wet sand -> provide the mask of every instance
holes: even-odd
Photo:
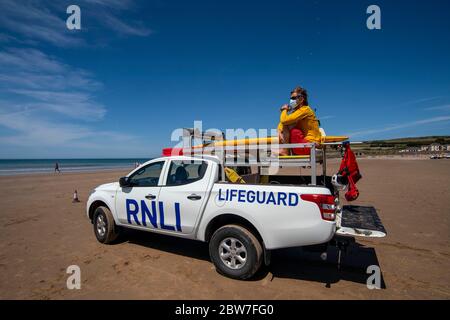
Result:
[[[357,184],[362,195],[354,204],[375,206],[389,234],[385,239],[359,240],[343,257],[341,270],[336,269],[336,251],[330,249],[327,262],[322,262],[317,254],[303,252],[297,248],[274,251],[271,264],[250,281],[231,280],[218,274],[209,260],[207,244],[143,232],[130,232],[124,240],[114,245],[102,245],[96,241],[91,225],[85,214],[85,202],[91,189],[102,183],[115,181],[127,172],[71,173],[0,177],[0,299],[200,299],[446,299],[450,299],[450,182],[450,160],[422,160],[408,161],[400,160],[360,159],[359,164],[364,178]],[[379,265],[382,273],[382,290],[369,290],[366,286],[366,267],[373,264]],[[66,285],[66,268],[70,265],[81,266],[81,290],[67,290]],[[71,203],[73,190],[78,190],[81,203]],[[335,160],[329,167],[338,167]]]

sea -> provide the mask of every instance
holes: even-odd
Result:
[[[0,159],[0,176],[11,175],[49,173],[55,172],[55,163],[58,163],[61,173],[68,172],[88,172],[110,170],[123,170],[135,168],[136,164],[141,164],[151,159],[135,158],[128,158],[124,159]]]

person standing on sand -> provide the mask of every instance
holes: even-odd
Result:
[[[313,110],[309,107],[307,91],[301,87],[297,87],[291,91],[290,103],[282,106],[281,109],[280,121],[278,127],[278,133],[280,144],[299,143],[320,143],[321,139],[321,134],[319,130],[319,123]],[[293,148],[292,153],[296,155],[300,155],[309,154],[309,148]],[[285,156],[290,154],[290,150],[285,148],[280,150],[280,155]]]
[[[55,174],[56,172],[61,173],[61,171],[60,171],[58,162],[56,162],[55,165],[55,170],[54,168]]]

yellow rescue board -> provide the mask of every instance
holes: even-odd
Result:
[[[308,159],[311,157],[308,155],[287,155],[285,156],[280,156],[277,158],[282,159]]]
[[[322,136],[321,139],[322,140],[321,143],[325,143],[342,142],[347,140],[350,138],[347,136]]]
[[[217,141],[213,143],[206,145],[197,145],[192,148],[215,147],[223,147],[236,146],[245,145],[268,144],[278,144],[278,137],[262,137],[260,138],[251,138],[231,140],[225,140]],[[342,141],[348,140],[348,136],[321,136],[321,143],[344,142]]]

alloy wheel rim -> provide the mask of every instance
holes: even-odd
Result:
[[[219,256],[221,260],[225,265],[231,269],[235,270],[240,269],[246,264],[247,260],[247,251],[245,247],[241,241],[237,239],[232,237],[228,237],[221,241],[219,245]]]
[[[96,221],[96,226],[97,232],[101,238],[102,237],[106,234],[106,223],[104,218],[102,214],[98,215]]]

